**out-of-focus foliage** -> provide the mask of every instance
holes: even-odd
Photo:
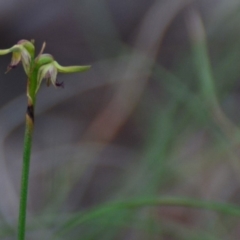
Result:
[[[92,70],[79,76],[59,76],[60,80],[65,82],[65,89],[41,88],[36,107],[36,124],[31,165],[28,221],[28,239],[71,239],[132,240],[136,239],[191,240],[240,239],[238,209],[227,204],[238,205],[240,197],[239,110],[240,49],[239,20],[240,3],[236,1],[192,0],[138,0],[122,1],[110,0],[32,1],[28,0],[0,2],[0,49],[8,48],[20,39],[34,39],[39,50],[43,40],[47,43],[46,51],[52,54],[62,65],[91,64]],[[24,72],[19,68],[4,76],[9,59],[0,58],[0,238],[6,240],[15,239],[20,174],[26,101]],[[191,199],[181,206],[189,205],[203,208],[199,209],[185,207],[167,206],[160,199],[178,199]],[[206,201],[212,201],[228,205],[208,205]],[[152,204],[145,199],[155,199],[159,204]],[[111,202],[124,203],[115,205]],[[204,208],[218,211],[208,211]]]

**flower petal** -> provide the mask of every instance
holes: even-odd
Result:
[[[53,63],[57,69],[59,71],[57,72],[66,73],[82,72],[89,70],[91,67],[90,65],[82,66],[69,66],[65,67],[60,65],[61,64],[57,64],[59,63],[55,61]]]
[[[28,51],[24,48],[23,48],[21,52],[21,58],[23,66],[24,69],[26,74],[28,75],[30,69],[31,57]]]
[[[0,55],[5,55],[12,52],[11,48],[9,49],[1,49],[0,51]]]
[[[21,60],[21,52],[23,49],[23,47],[18,45],[14,45],[13,47],[9,49],[10,51],[8,52],[12,52],[12,58],[10,64],[8,65],[6,73],[9,72],[9,71],[17,66]]]
[[[48,64],[43,65],[39,68],[38,72],[37,81],[37,86],[35,92],[37,92],[38,91],[40,86],[43,79],[47,79],[48,86],[50,81],[54,86],[58,86],[56,84],[57,73],[57,69],[52,63],[48,63]]]

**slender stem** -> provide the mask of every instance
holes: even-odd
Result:
[[[26,115],[26,125],[24,141],[23,163],[22,168],[21,191],[20,194],[19,217],[18,222],[18,240],[25,240],[26,217],[27,204],[28,190],[29,175],[30,165],[30,159],[32,142],[33,126],[34,126],[33,121],[34,111],[32,106],[28,106],[27,112]]]
[[[28,77],[27,84],[27,94],[28,104],[26,114],[26,121],[24,141],[23,159],[22,170],[21,186],[20,195],[19,214],[18,223],[18,240],[25,240],[26,224],[27,201],[28,195],[28,189],[29,177],[30,165],[31,151],[32,143],[32,139],[34,123],[34,108],[36,100],[36,93],[35,93],[37,81],[37,70],[34,69],[34,62],[32,59],[32,64],[30,72]]]

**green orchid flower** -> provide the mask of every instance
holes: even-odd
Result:
[[[35,48],[32,42],[31,42],[27,40],[22,40],[12,47],[8,49],[2,50],[0,50],[0,55],[4,55],[10,53],[12,53],[12,59],[8,67],[6,72],[8,72],[12,69],[16,67],[19,63],[21,60],[25,71],[25,72],[28,76],[29,73],[31,62],[34,56]]]
[[[40,66],[38,71],[36,93],[37,92],[40,86],[43,79],[46,79],[47,85],[48,86],[51,84],[57,87],[63,87],[63,83],[61,83],[57,82],[57,74],[58,72],[63,73],[67,73],[82,72],[86,71],[90,69],[90,66],[69,66],[65,67],[60,65],[57,61],[55,61],[52,55],[48,54],[41,54],[37,60],[37,65],[41,65]]]
[[[57,82],[57,72],[63,73],[67,73],[82,72],[86,71],[90,69],[90,65],[82,66],[69,66],[65,67],[60,65],[57,61],[55,61],[52,55],[48,54],[42,54],[45,47],[45,42],[38,56],[34,60],[35,49],[34,45],[34,41],[22,40],[12,47],[8,49],[0,50],[0,55],[4,55],[12,52],[12,58],[6,72],[8,72],[12,69],[16,67],[21,61],[26,75],[31,79],[35,79],[36,83],[29,83],[35,88],[34,91],[35,95],[38,91],[40,86],[43,79],[46,79],[48,87],[50,83],[57,87],[63,87],[63,83]],[[34,75],[35,73],[37,77],[34,78],[30,75]]]

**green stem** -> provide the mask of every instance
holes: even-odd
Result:
[[[30,164],[30,160],[32,141],[33,127],[33,108],[32,106],[32,111],[30,114],[29,111],[29,107],[28,105],[28,110],[26,116],[26,125],[24,141],[23,163],[22,168],[21,191],[20,194],[19,217],[18,222],[18,240],[25,240],[26,218],[27,203],[28,191],[29,176]]]
[[[21,186],[20,195],[19,213],[18,224],[18,240],[25,240],[26,224],[27,201],[28,195],[29,174],[30,168],[31,149],[32,143],[32,139],[34,123],[34,110],[36,99],[37,72],[35,68],[34,61],[32,61],[32,64],[27,83],[27,95],[28,103],[26,115],[26,123],[24,141],[23,161],[22,170]]]

